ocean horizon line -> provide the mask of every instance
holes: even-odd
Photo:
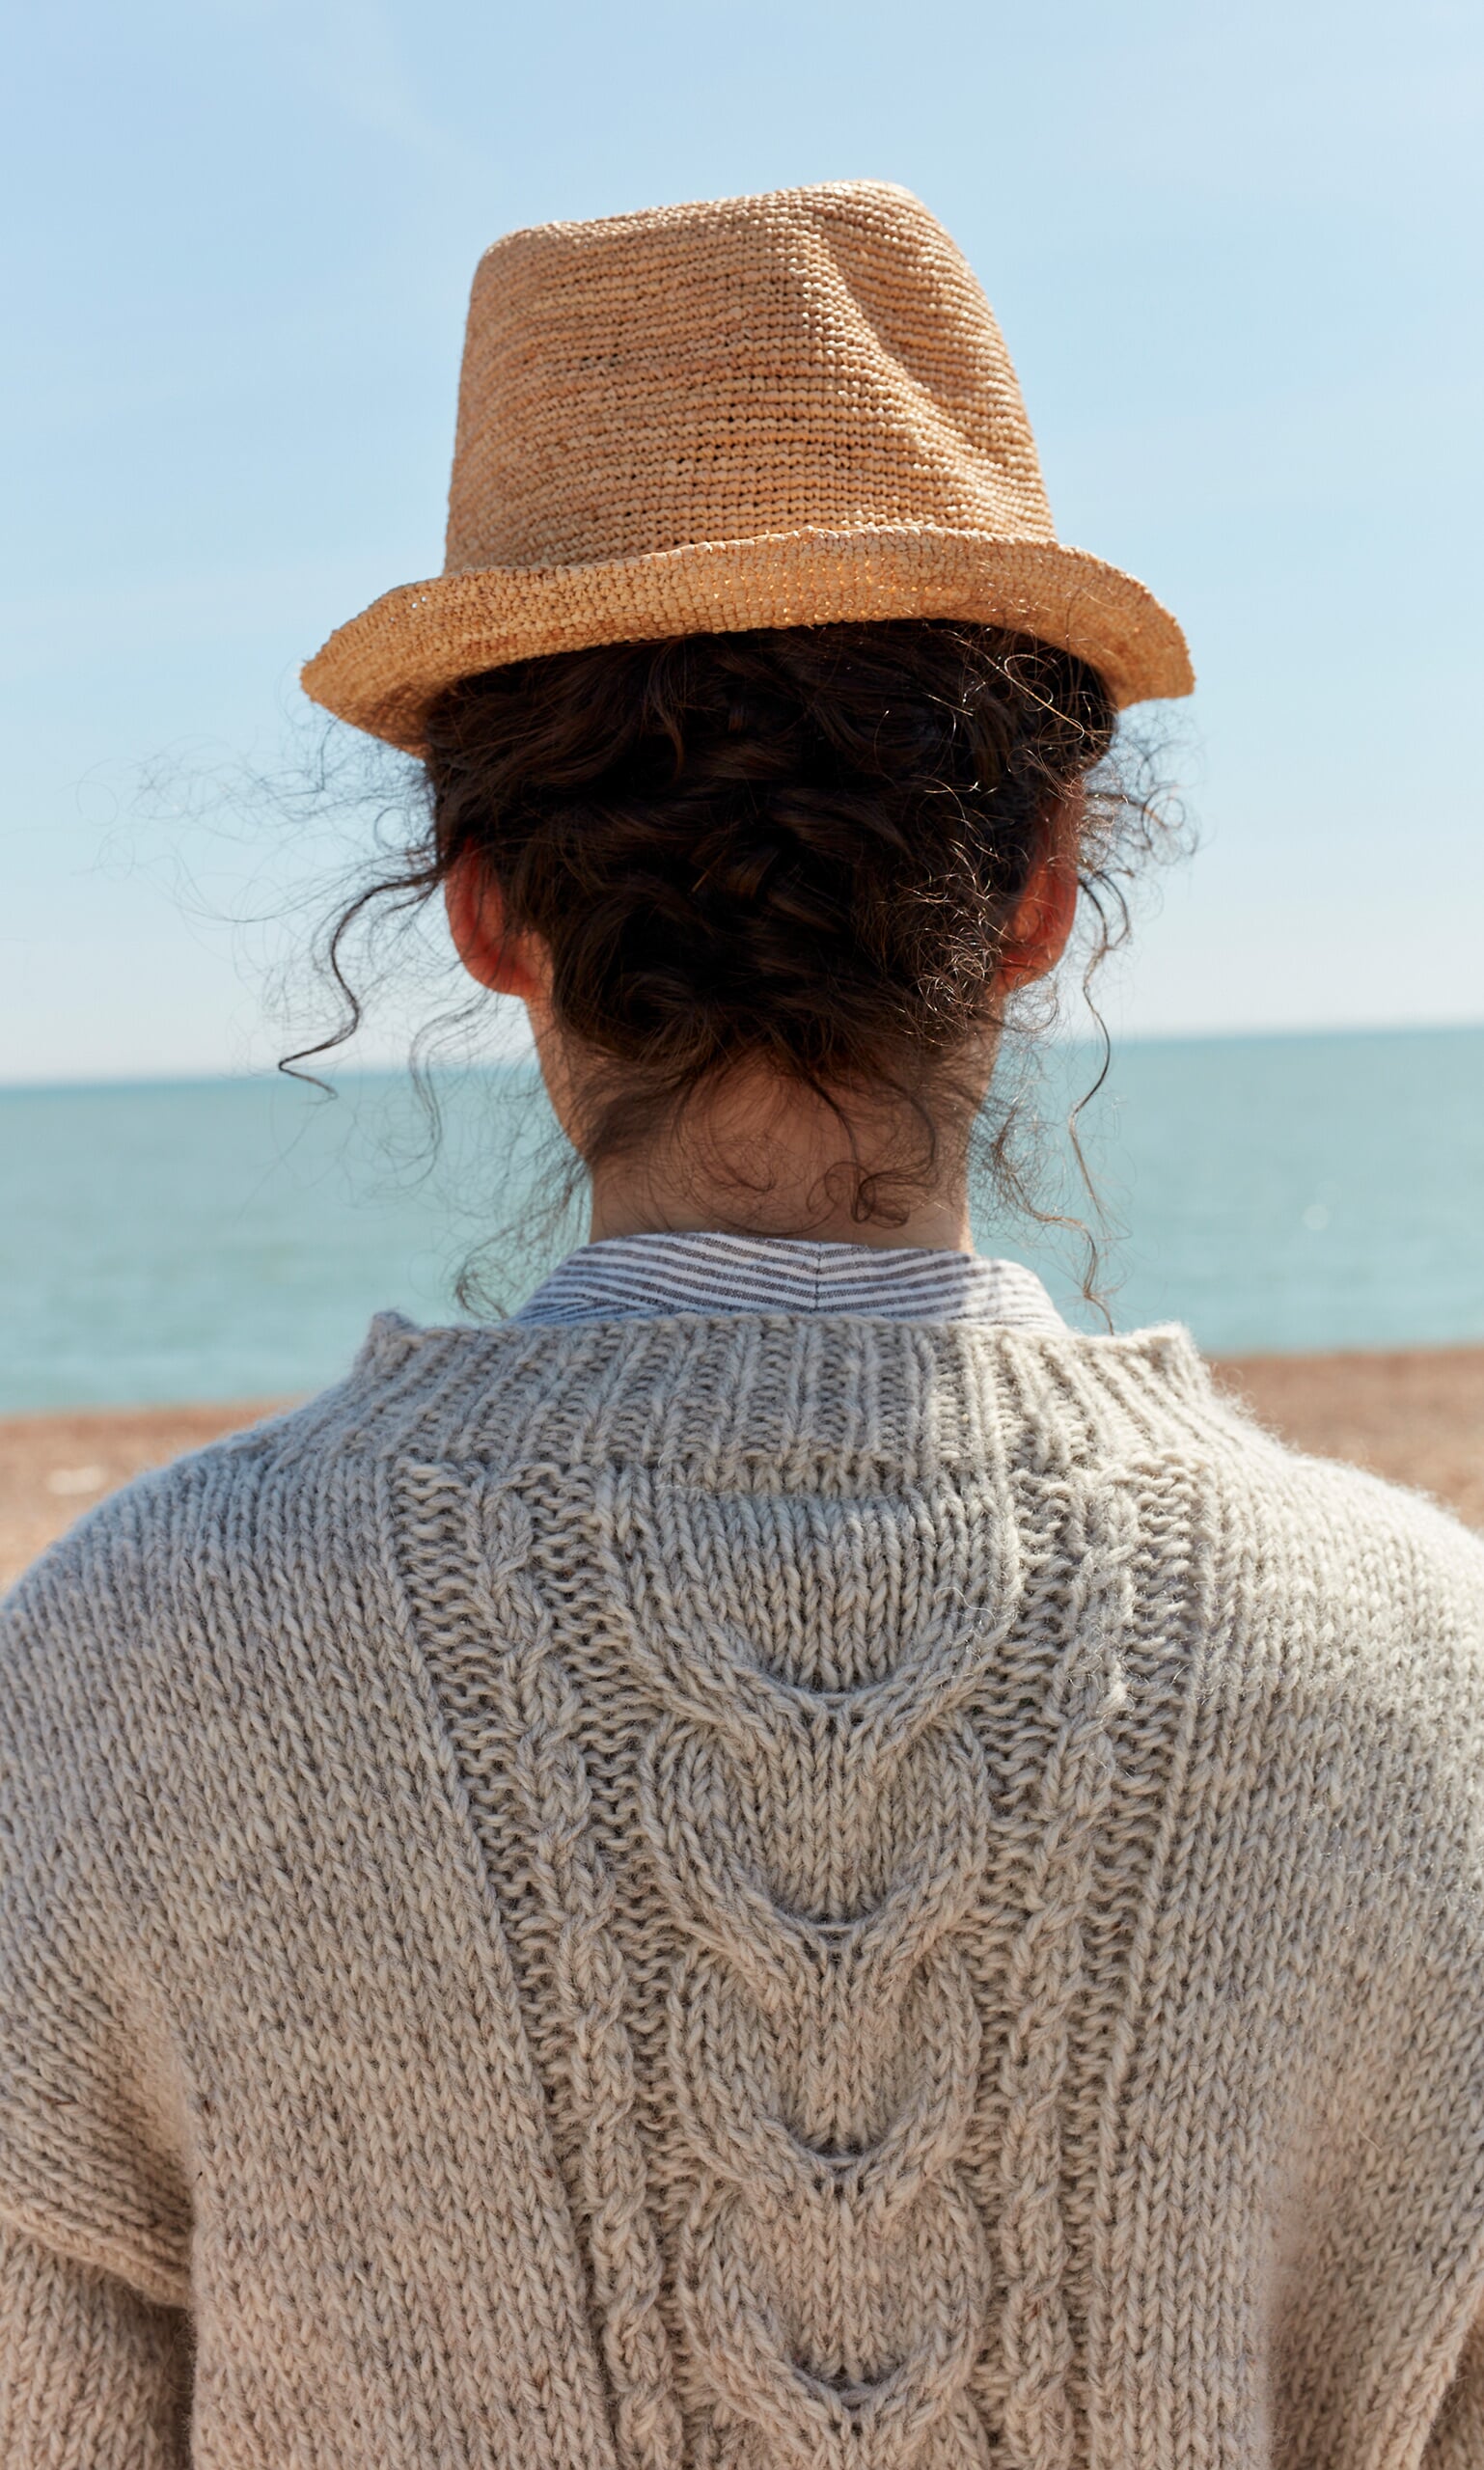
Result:
[[[1222,1029],[1113,1031],[1111,1038],[1114,1055],[1135,1048],[1223,1048],[1286,1044],[1355,1043],[1401,1038],[1443,1039],[1484,1032],[1483,1015],[1474,1019],[1442,1022],[1385,1022],[1278,1028],[1259,1027]],[[313,1058],[307,1058],[303,1071],[289,1073],[271,1063],[233,1070],[0,1079],[0,1097],[128,1094],[298,1083],[311,1087],[316,1078]],[[433,1061],[418,1067],[419,1077],[454,1079],[509,1073],[533,1064],[533,1050],[518,1055],[450,1062]],[[380,1083],[411,1077],[410,1058],[337,1069],[327,1058],[322,1076],[336,1083]],[[1046,1032],[1037,1042],[1055,1053],[1096,1051],[1101,1042],[1093,1035],[1060,1036]]]

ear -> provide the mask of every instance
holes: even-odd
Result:
[[[505,934],[504,906],[499,887],[482,873],[472,852],[455,862],[444,881],[444,897],[452,937],[463,966],[478,982],[493,992],[515,997],[528,1002],[543,999],[550,974],[539,937]]]
[[[1076,844],[1058,840],[1037,861],[1007,926],[997,975],[1000,988],[1008,993],[1048,974],[1059,960],[1069,940],[1075,917],[1079,889]]]

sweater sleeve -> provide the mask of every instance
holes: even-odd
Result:
[[[152,2304],[118,2277],[74,2261],[0,2223],[0,2458],[9,2470],[184,2470],[190,2456],[190,2319],[182,2310]]]
[[[190,2175],[181,2076],[154,1958],[140,1915],[148,1908],[147,1824],[121,1817],[112,1796],[120,1768],[118,1710],[109,1707],[111,1669],[130,1653],[117,1623],[103,1629],[98,1600],[76,1585],[77,1572],[66,1549],[44,1560],[0,1608],[0,2225],[48,2256],[115,2279],[124,2289],[105,2303],[98,2282],[78,2278],[95,2342],[105,2319],[122,2324],[126,2300],[180,2309],[190,2300]]]

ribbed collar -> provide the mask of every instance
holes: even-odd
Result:
[[[994,1465],[1026,1433],[1056,1462],[1078,1463],[1089,1452],[1202,1454],[1236,1413],[1218,1400],[1188,1331],[1171,1324],[1118,1336],[963,1322],[916,1324],[870,1317],[728,1312],[576,1326],[464,1325],[421,1329],[395,1313],[378,1314],[344,1386],[283,1420],[291,1447],[312,1448],[323,1424],[378,1459],[409,1452],[514,1465],[624,1462],[666,1465],[696,1482],[816,1480],[919,1479],[949,1466]],[[235,1446],[272,1446],[275,1426],[249,1427]]]
[[[920,1322],[983,1322],[1051,1331],[1066,1327],[1039,1277],[1020,1264],[945,1249],[879,1248],[849,1244],[694,1232],[638,1234],[592,1243],[570,1253],[512,1317],[522,1325],[569,1327],[610,1320],[653,1320],[682,1314],[713,1315],[772,1313]]]

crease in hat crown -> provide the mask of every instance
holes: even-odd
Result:
[[[1180,625],[1141,584],[1100,559],[1058,541],[1018,382],[995,316],[962,253],[919,200],[901,187],[860,180],[520,229],[488,249],[475,274],[464,343],[443,575],[391,590],[335,633],[301,673],[307,693],[343,719],[413,753],[422,752],[428,707],[456,679],[536,654],[693,633],[918,617],[956,618],[1015,628],[1076,652],[1101,672],[1118,704],[1191,692],[1194,679]]]

